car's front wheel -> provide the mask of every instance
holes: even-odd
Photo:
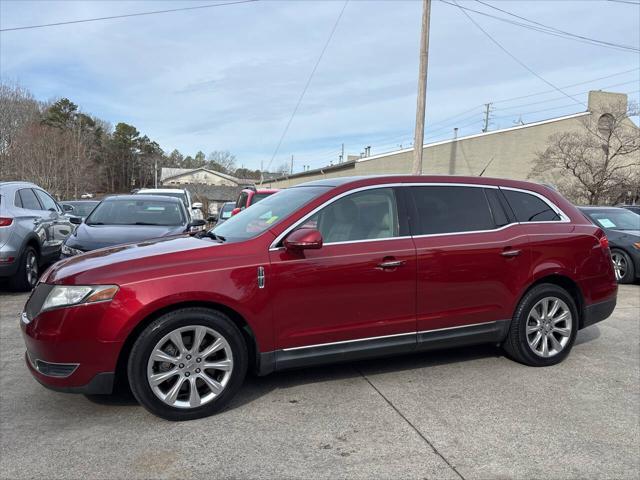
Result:
[[[185,308],[165,314],[150,324],[140,335],[133,346],[128,363],[128,376],[132,392],[138,401],[149,411],[165,419],[179,421],[200,418],[214,414],[225,407],[241,386],[246,373],[248,359],[247,348],[241,333],[233,322],[221,312],[204,308]]]
[[[574,343],[577,334],[579,317],[574,300],[566,290],[554,284],[540,284],[528,291],[521,300],[513,317],[508,335],[503,345],[510,357],[517,361],[530,366],[548,366],[558,364],[567,357]]]

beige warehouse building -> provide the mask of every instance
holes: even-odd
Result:
[[[622,105],[626,108],[628,99],[626,94],[597,91],[590,91],[588,99],[587,111],[517,126],[428,144],[424,145],[423,174],[467,175],[476,176],[484,170],[484,176],[517,179],[527,179],[532,169],[537,153],[545,150],[548,146],[550,137],[557,133],[582,130],[584,121],[590,119],[600,119],[606,116],[612,108],[618,108]],[[413,148],[409,148],[367,157],[352,159],[338,164],[281,177],[264,184],[279,188],[283,188],[309,181],[342,176],[388,174],[410,174],[412,169]],[[636,157],[640,152],[635,152]]]

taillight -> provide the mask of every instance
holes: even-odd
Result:
[[[601,248],[606,249],[610,248],[609,247],[609,242],[607,237],[605,236],[607,235],[603,235],[599,240]]]
[[[0,227],[4,227],[12,225],[13,219],[14,218],[0,217]]]

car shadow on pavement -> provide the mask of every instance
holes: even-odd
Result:
[[[392,372],[400,372],[491,358],[505,357],[503,350],[492,343],[473,346],[427,352],[420,352],[345,363],[339,363],[277,372],[263,377],[249,373],[242,388],[226,409],[232,410],[253,402],[277,389],[286,389],[311,383],[318,383],[351,379],[361,377],[363,372],[370,376]],[[121,385],[113,395],[86,395],[87,400],[97,404],[120,407],[137,406],[138,403],[127,385]],[[590,342],[600,337],[600,330],[596,325],[579,331],[575,346]]]

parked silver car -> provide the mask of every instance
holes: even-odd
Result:
[[[58,203],[45,191],[36,185],[26,182],[0,182],[0,278],[8,278],[12,288],[19,290],[30,290],[36,285],[42,267],[59,259],[62,243],[73,230],[73,226]]]

